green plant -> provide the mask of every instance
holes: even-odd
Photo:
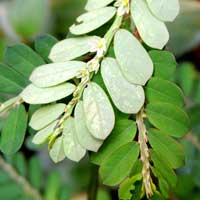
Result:
[[[90,161],[99,167],[100,179],[104,185],[113,186],[119,185],[119,198],[123,200],[132,199],[140,199],[144,197],[151,199],[168,199],[169,191],[176,186],[176,175],[174,171],[184,165],[184,153],[181,145],[178,140],[188,133],[190,125],[189,119],[184,109],[184,95],[178,86],[172,82],[176,68],[176,62],[174,56],[169,52],[162,50],[170,37],[164,22],[174,20],[179,11],[179,5],[177,0],[172,1],[128,0],[88,0],[86,7],[87,12],[77,18],[77,22],[69,28],[71,33],[69,38],[59,42],[51,36],[47,35],[35,41],[35,52],[25,45],[19,44],[8,48],[5,55],[5,63],[0,66],[1,77],[0,82],[1,96],[2,100],[9,95],[18,95],[1,104],[0,111],[4,117],[1,136],[0,147],[2,152],[9,155],[17,152],[23,143],[28,123],[31,128],[29,132],[33,135],[33,144],[40,145],[47,142],[50,156],[55,163],[59,162],[66,158],[79,162],[89,150]],[[96,184],[92,184],[88,199],[96,199]]]

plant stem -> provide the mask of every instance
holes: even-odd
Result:
[[[4,160],[2,156],[0,156],[0,168],[1,168],[7,173],[8,173],[11,178],[12,179],[17,183],[22,186],[23,189],[25,193],[31,196],[36,200],[42,200],[42,198],[38,191],[30,185],[28,181],[23,177],[19,175],[13,167]]]
[[[91,174],[91,180],[89,186],[88,196],[88,200],[96,200],[97,196],[98,186],[98,167],[94,165],[92,165]]]
[[[148,144],[147,146],[148,139],[146,134],[147,132],[146,127],[143,120],[144,113],[143,108],[139,113],[136,118],[136,122],[138,127],[139,135],[138,141],[140,146],[140,158],[143,164],[142,174],[143,178],[143,182],[146,193],[147,198],[151,197],[153,194],[153,190],[151,185],[152,181],[150,173],[149,153]]]
[[[66,107],[64,115],[61,118],[56,126],[54,134],[51,135],[49,142],[49,149],[51,148],[55,141],[57,137],[61,134],[64,127],[63,126],[64,121],[65,121],[70,117],[72,113],[74,108],[81,98],[84,90],[85,88],[92,78],[94,74],[94,72],[88,72],[88,76],[82,78],[81,82],[79,84],[74,92],[72,100],[70,101]],[[105,55],[107,52],[114,36],[116,32],[120,27],[122,22],[123,17],[117,15],[112,25],[104,37],[106,40],[107,47],[106,51],[102,57],[102,58],[98,58],[98,61],[101,62],[101,61]]]

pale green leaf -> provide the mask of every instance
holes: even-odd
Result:
[[[2,152],[6,154],[13,154],[17,152],[20,148],[23,143],[26,131],[27,123],[27,116],[25,108],[23,105],[19,105],[10,112],[8,117],[5,122],[3,126],[1,137],[0,146]]]
[[[98,139],[94,138],[88,129],[86,124],[85,115],[83,107],[83,102],[81,101],[76,105],[75,112],[75,125],[77,136],[77,138],[82,147],[88,150],[92,151],[97,152],[101,145],[102,145],[103,141]]]
[[[173,83],[169,81],[158,78],[154,77],[156,78],[152,78],[148,83],[146,87],[146,95],[147,99],[150,103],[159,102],[164,102],[174,104],[181,107],[184,103],[184,97],[182,92],[180,88]]]
[[[52,133],[53,135],[54,129],[56,126],[58,122],[59,121],[55,121],[53,122],[46,127],[35,134],[32,140],[32,143],[37,144],[42,144],[48,140],[49,136],[51,136]]]
[[[108,91],[111,97],[113,102],[118,109],[122,112],[130,114],[136,113],[140,110],[144,103],[145,98],[144,95],[144,91],[142,87],[137,85],[132,84],[125,79],[121,72],[119,65],[114,58],[105,58],[102,63],[101,69],[101,73],[105,84]]]
[[[130,171],[138,157],[139,153],[139,145],[132,142],[121,147],[110,155],[107,159],[105,159],[100,168],[100,169],[99,173],[104,185],[114,186],[117,185],[125,179],[128,175]]]
[[[53,104],[45,106],[39,109],[33,114],[29,123],[29,126],[36,130],[39,130],[45,127],[50,124],[50,123],[54,121],[64,112],[66,105],[61,103],[57,104]]]
[[[74,92],[75,88],[76,87],[72,84],[70,83],[66,83],[57,86],[46,88],[41,88],[34,86],[36,85],[31,84],[25,88],[23,92],[20,94],[23,99],[26,103],[33,104],[45,104],[53,102],[61,99],[70,95]]]
[[[98,9],[104,7],[108,5],[115,0],[88,0],[86,5],[85,8],[87,11]]]
[[[79,75],[80,75],[80,71],[86,68],[86,63],[79,61],[67,61],[69,62],[58,63],[54,63],[43,65],[39,67],[34,70],[30,77],[30,79],[36,86],[41,87],[47,87],[54,86],[69,80]]]
[[[182,137],[189,132],[190,123],[189,119],[187,115],[183,110],[176,106],[172,104],[160,102],[158,103],[151,103],[147,105],[146,110],[147,116],[149,120],[154,126],[158,128],[163,132],[169,135],[176,137]]]
[[[73,118],[69,118],[69,119],[65,121],[63,132],[63,136],[64,150],[66,157],[71,160],[74,161],[78,162],[79,161],[85,156],[86,152],[86,151],[79,143],[77,137],[77,135],[75,127],[75,123]]]
[[[51,50],[49,57],[53,62],[65,62],[71,60],[72,60],[85,54],[89,52],[91,48],[91,41],[93,37],[89,36],[84,36],[86,37],[71,38],[63,40],[55,44]]]
[[[132,193],[135,189],[135,182],[140,181],[142,179],[142,175],[140,174],[138,174],[130,178],[125,179],[120,185],[118,192],[118,197],[119,195],[120,200],[131,200],[131,198],[133,195]]]
[[[144,42],[148,45],[153,48],[161,49],[165,46],[169,39],[169,34],[167,29],[164,23],[157,19],[150,11],[145,0],[135,0],[131,2],[131,14],[136,26],[139,33]]]
[[[119,29],[115,35],[114,42],[114,47],[115,55],[120,67],[123,74],[128,81],[134,84],[143,85],[147,84],[146,83],[152,75],[153,73],[153,64],[148,54],[144,48],[136,38],[128,31],[124,29]]]
[[[89,83],[87,88],[84,90],[83,97],[83,102],[85,115],[86,119],[86,123],[89,130],[94,137],[98,139],[105,139],[111,132],[114,126],[115,121],[115,117],[113,109],[109,100],[107,96],[103,90],[100,86],[93,82],[92,82],[90,83]]]
[[[63,136],[59,136],[61,137],[58,137],[52,147],[49,152],[49,154],[52,160],[56,163],[60,162],[60,161],[64,160],[65,156],[64,147],[63,140]]]
[[[88,33],[98,28],[103,25],[107,22],[115,15],[116,11],[117,10],[113,7],[104,7],[106,8],[101,8],[87,13],[83,14],[76,19],[78,20],[76,20],[78,24],[75,24],[70,27],[70,32],[76,35],[80,35]]]
[[[114,129],[111,134],[97,153],[93,153],[90,158],[93,163],[99,165],[107,158],[116,150],[122,146],[132,141],[133,141],[134,138],[136,134],[136,125],[134,121],[126,119],[122,120],[120,120],[116,122]]]
[[[172,138],[160,131],[155,129],[150,129],[148,133],[148,136],[150,144],[156,153],[164,160],[168,163],[170,167],[175,169],[181,167],[184,163],[184,154],[182,146]]]
[[[150,9],[156,17],[162,21],[173,21],[176,17],[178,14],[180,10],[179,0],[147,0],[148,5]]]

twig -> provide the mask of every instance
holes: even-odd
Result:
[[[143,182],[146,193],[147,198],[151,197],[153,194],[153,190],[151,185],[152,181],[150,173],[149,153],[148,144],[147,146],[148,139],[146,134],[147,132],[146,127],[143,120],[144,113],[143,112],[143,108],[139,113],[136,118],[136,122],[138,127],[139,133],[138,141],[140,146],[140,154],[141,160],[143,164],[142,174],[143,178]]]
[[[36,200],[42,200],[42,198],[38,191],[30,185],[28,181],[23,177],[19,175],[13,167],[4,160],[2,156],[0,156],[0,168],[1,168],[7,173],[8,173],[11,178],[12,179],[17,183],[22,186],[23,189],[25,193],[30,195],[31,196]]]

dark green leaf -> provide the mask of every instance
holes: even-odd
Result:
[[[178,168],[184,165],[184,154],[182,146],[177,142],[173,139],[167,135],[158,130],[154,129],[150,129],[148,133],[149,140],[150,144],[157,154],[164,160],[168,163],[170,167],[175,168],[173,169]],[[156,160],[154,159],[155,160],[157,165],[159,161]],[[154,157],[152,158],[155,158],[155,154]]]
[[[40,37],[36,38],[35,43],[35,49],[38,53],[45,61],[50,62],[50,59],[48,58],[49,56],[49,52],[50,54],[51,49],[58,40],[54,37],[48,34],[44,35]]]
[[[132,142],[121,147],[114,152],[106,159],[105,159],[100,168],[100,169],[99,173],[102,180],[105,185],[113,186],[118,184],[124,180],[126,176],[128,176],[129,173],[134,164],[134,163],[137,159],[139,154],[139,146],[136,144]]]
[[[135,136],[136,132],[136,124],[132,120],[124,119],[125,120],[120,120],[116,122],[115,127],[110,136],[104,143],[103,145],[98,152],[99,153],[93,153],[91,156],[91,161],[96,164],[101,164],[109,155],[122,146],[132,141]]]
[[[0,146],[2,152],[6,154],[12,154],[18,151],[22,144],[23,143],[27,125],[27,117],[25,109],[23,105],[19,105],[19,106],[13,109],[10,113],[4,124],[1,137]]]
[[[182,63],[184,64],[180,65],[177,71],[177,80],[179,84],[183,90],[185,95],[188,96],[190,95],[194,86],[195,74],[195,70],[193,64],[189,63]]]
[[[50,173],[47,180],[45,193],[44,198],[44,200],[56,200],[58,199],[61,183],[61,177],[59,173],[59,172],[54,170],[54,171]]]
[[[21,152],[17,153],[17,154],[13,156],[14,160],[14,165],[19,174],[23,176],[26,176],[27,171],[26,160],[24,154]]]
[[[151,58],[154,64],[154,76],[165,79],[172,80],[174,78],[174,74],[176,69],[176,62],[175,58],[170,52],[166,51],[153,50],[149,52]]]
[[[148,83],[146,87],[146,93],[147,99],[150,103],[161,102],[171,103],[176,105],[179,106],[183,106],[184,102],[184,99],[183,94],[179,87],[178,87],[173,83],[169,81],[158,78],[154,77],[156,78],[152,78]]]
[[[154,126],[158,128],[163,132],[172,136],[177,137],[183,137],[189,131],[190,123],[189,119],[187,115],[183,110],[176,106],[172,104],[166,103],[151,103],[147,105],[146,110],[147,115],[149,120]]]
[[[151,158],[154,164],[154,166],[159,173],[161,175],[157,178],[161,179],[163,178],[171,187],[175,187],[177,180],[176,175],[172,169],[171,170],[170,165],[173,161],[173,163],[176,163],[173,160],[174,156],[171,158],[171,163],[170,164],[168,164],[168,160],[170,159],[166,154],[163,158],[159,150],[157,154],[156,151],[151,151]],[[159,147],[163,149],[161,151],[166,148],[167,147],[163,145]],[[168,151],[172,152],[172,148],[171,150],[170,146]],[[159,141],[157,145],[160,145]],[[156,134],[155,137],[157,137]],[[160,137],[162,137],[161,135]],[[166,158],[167,156],[167,160]]]
[[[29,162],[29,179],[31,184],[34,188],[38,188],[38,190],[41,186],[42,184],[42,170],[40,160],[38,158],[34,156],[34,157],[31,158]]]
[[[35,68],[38,66],[45,64],[42,58],[37,54],[29,47],[23,44],[18,44],[7,48],[7,49],[5,53],[5,62],[28,79],[30,75],[34,68]]]
[[[23,76],[10,67],[6,66],[7,65],[0,64],[0,92],[11,93],[17,94],[22,91],[23,87],[26,86],[26,81],[25,81]]]

